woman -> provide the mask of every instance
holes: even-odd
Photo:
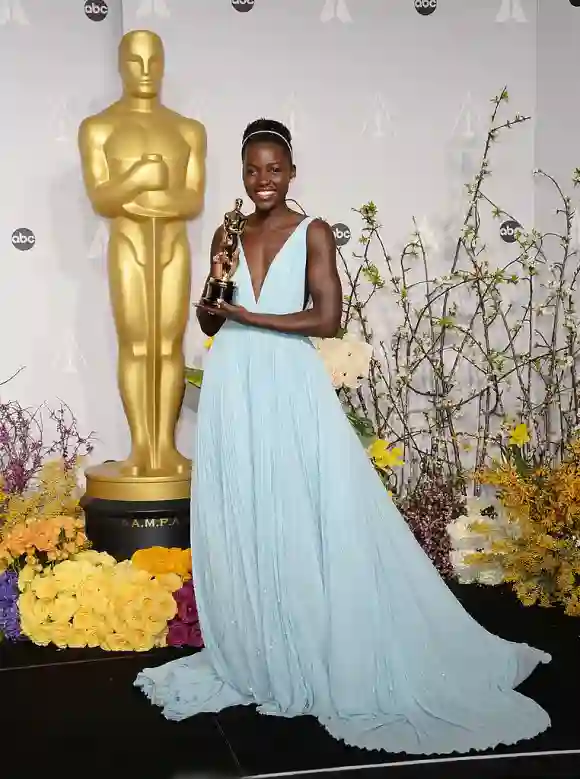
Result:
[[[199,324],[207,335],[217,335],[207,361],[200,403],[192,526],[193,571],[205,648],[201,653],[142,672],[136,682],[169,719],[179,720],[201,712],[216,712],[230,706],[256,704],[261,713],[289,717],[308,714],[317,717],[331,735],[357,747],[420,754],[478,751],[534,737],[549,726],[549,717],[537,704],[513,690],[541,663],[550,662],[549,654],[501,639],[485,631],[465,611],[445,585],[388,496],[342,410],[319,356],[308,338],[333,336],[339,327],[342,299],[333,235],[326,222],[297,214],[286,206],[287,189],[295,175],[290,132],[282,124],[262,118],[247,127],[242,144],[244,186],[256,209],[248,220],[235,279],[238,290],[236,304],[198,311]],[[219,251],[220,228],[213,238],[211,258]]]

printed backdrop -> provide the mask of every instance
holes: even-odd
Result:
[[[540,165],[567,181],[577,161],[574,96],[580,60],[580,8],[566,0],[279,0],[71,0],[59,3],[42,0],[0,0],[0,67],[4,105],[0,149],[3,190],[0,227],[3,244],[2,260],[3,376],[25,368],[3,392],[29,406],[66,400],[84,428],[98,433],[97,459],[124,457],[128,439],[115,380],[115,338],[109,309],[105,259],[107,226],[91,212],[81,181],[76,139],[79,121],[113,101],[121,93],[115,53],[123,32],[144,27],[160,33],[166,48],[167,70],[163,98],[167,106],[204,122],[209,138],[207,200],[204,214],[191,228],[195,298],[206,273],[210,239],[223,214],[240,194],[240,138],[246,123],[262,115],[286,122],[294,135],[298,175],[292,194],[308,212],[345,226],[354,246],[360,225],[352,209],[372,199],[379,208],[384,241],[394,254],[408,238],[416,217],[442,270],[446,261],[445,227],[456,219],[464,184],[476,171],[491,109],[490,99],[508,85],[511,112],[533,116],[533,121],[514,130],[493,152],[495,175],[490,187],[495,200],[526,225],[546,217],[551,202],[533,183],[532,170]],[[203,341],[192,317],[186,349],[189,365],[200,361]],[[183,450],[191,454],[193,412],[185,408],[180,435]],[[493,223],[487,241],[496,253],[513,251]]]

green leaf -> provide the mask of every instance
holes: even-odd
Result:
[[[370,444],[376,437],[372,423],[368,418],[360,416],[356,413],[350,411],[346,416],[361,440],[366,439],[371,439]]]
[[[384,288],[384,282],[381,277],[378,268],[373,264],[369,264],[367,267],[363,268],[362,273],[366,280],[378,288]]]
[[[438,319],[435,324],[440,327],[454,328],[455,324],[454,319],[450,316],[446,316]]]
[[[185,377],[187,382],[192,385],[198,388],[202,386],[203,373],[202,369],[186,367],[185,372]]]
[[[529,478],[533,472],[532,468],[523,456],[520,448],[514,445],[510,445],[509,448],[510,455],[519,475],[523,478]]]

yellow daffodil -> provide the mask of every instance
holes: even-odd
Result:
[[[388,442],[377,438],[367,449],[367,453],[378,469],[382,470],[393,469],[397,467],[401,467],[404,463],[402,458],[403,454],[403,449],[398,446],[391,447]]]
[[[510,445],[520,448],[525,444],[530,442],[530,438],[528,430],[526,424],[520,423],[513,428],[510,435],[509,442]]]

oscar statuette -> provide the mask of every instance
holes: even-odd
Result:
[[[148,30],[133,30],[122,37],[117,55],[123,91],[119,100],[81,122],[78,139],[85,188],[95,212],[111,222],[107,262],[112,312],[118,340],[118,386],[130,433],[131,449],[127,459],[90,466],[86,471],[86,493],[82,500],[88,536],[96,550],[106,551],[119,560],[130,557],[136,549],[153,546],[186,548],[190,545],[189,524],[192,472],[192,462],[176,450],[175,433],[185,391],[185,368],[183,342],[191,307],[191,261],[186,222],[197,217],[204,207],[207,138],[204,126],[165,107],[160,99],[164,70],[164,47],[158,35]]]
[[[239,262],[240,240],[247,223],[247,217],[241,212],[242,200],[238,198],[235,202],[234,209],[224,215],[223,228],[223,237],[218,254],[212,260],[212,274],[209,278],[202,294],[201,301],[205,306],[219,306],[221,302],[234,303],[236,287],[232,279]]]

